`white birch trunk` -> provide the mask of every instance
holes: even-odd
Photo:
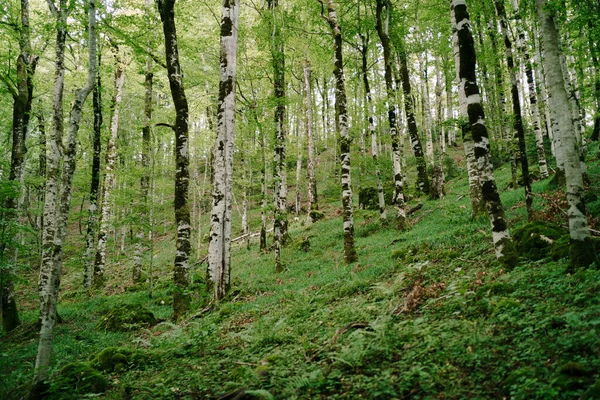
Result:
[[[562,158],[565,172],[568,207],[569,230],[571,239],[570,248],[571,268],[590,265],[597,260],[593,244],[591,242],[584,198],[584,187],[579,157],[579,144],[573,119],[570,114],[563,112],[569,108],[569,101],[560,59],[561,55],[558,33],[554,23],[554,18],[546,9],[548,2],[544,0],[536,0],[536,8],[540,27],[540,31],[543,47],[543,58],[548,88],[550,110],[556,121],[557,129],[554,130],[554,138],[557,155]]]

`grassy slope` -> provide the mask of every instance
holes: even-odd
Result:
[[[72,361],[82,361],[106,347],[118,345],[141,348],[157,361],[125,372],[105,373],[111,385],[104,398],[204,398],[244,388],[252,390],[256,398],[429,398],[577,398],[600,377],[600,273],[596,270],[581,271],[572,276],[565,273],[566,260],[521,263],[514,271],[504,271],[494,260],[488,221],[471,221],[465,177],[451,182],[444,201],[425,201],[422,209],[411,216],[412,230],[400,234],[391,226],[380,226],[376,212],[358,210],[355,219],[359,263],[345,265],[342,260],[342,233],[339,201],[332,199],[323,207],[327,218],[307,228],[297,221],[290,230],[294,240],[309,237],[310,251],[304,251],[294,244],[284,248],[285,273],[273,274],[273,254],[258,255],[256,243],[248,250],[237,244],[233,256],[233,287],[229,300],[219,305],[208,305],[203,293],[202,268],[194,270],[194,310],[188,319],[177,325],[168,322],[129,334],[96,331],[96,323],[109,308],[120,303],[139,303],[150,307],[159,318],[167,319],[171,311],[169,304],[171,286],[168,271],[171,264],[173,242],[166,237],[156,242],[158,280],[151,300],[145,291],[124,291],[130,265],[123,259],[110,266],[109,296],[96,294],[92,299],[78,289],[81,276],[77,249],[73,249],[67,262],[59,312],[66,322],[56,327],[53,372]],[[22,333],[0,340],[0,398],[18,398],[31,378],[37,341]],[[523,194],[520,190],[502,193],[504,204],[513,227],[524,223]],[[36,319],[35,295],[29,282],[23,319],[30,323]],[[592,188],[598,189],[598,162],[591,164]],[[499,186],[505,188],[510,171],[498,170]],[[54,397],[75,398],[82,396],[63,390]],[[542,192],[545,182],[538,182],[533,191]]]

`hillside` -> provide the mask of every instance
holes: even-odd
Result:
[[[488,220],[471,221],[466,177],[450,180],[446,196],[441,202],[414,198],[408,206],[424,205],[409,216],[411,229],[401,234],[392,225],[380,225],[377,211],[357,210],[355,217],[359,263],[343,264],[340,207],[332,177],[322,191],[334,195],[322,200],[325,219],[306,227],[302,217],[291,225],[292,242],[283,249],[284,272],[275,275],[272,254],[260,254],[254,238],[249,250],[240,242],[234,245],[232,289],[228,298],[219,304],[209,303],[204,288],[205,265],[195,265],[192,274],[193,311],[177,324],[169,322],[172,287],[170,275],[174,243],[170,235],[156,237],[152,292],[149,297],[150,283],[133,286],[129,282],[131,258],[124,255],[109,266],[107,273],[110,278],[104,291],[87,293],[82,290],[81,248],[68,248],[58,311],[63,320],[55,329],[53,353],[51,398],[160,399],[384,398],[439,399],[480,398],[547,399],[600,399],[600,271],[592,269],[567,273],[567,259],[550,250],[537,262],[523,258],[514,270],[506,270],[495,261]],[[31,329],[37,317],[34,271],[19,285],[19,297],[23,299],[23,327],[0,339],[0,398],[20,399],[30,383],[37,344],[36,333]],[[565,218],[560,215],[562,196],[551,192],[547,180],[534,183],[535,203],[538,217],[564,224]],[[127,332],[111,332],[107,312],[119,305],[128,305],[116,312],[121,317],[143,305],[158,319],[147,324],[120,324]],[[512,229],[526,224],[522,189],[503,191],[502,198]],[[589,208],[596,222],[600,203],[595,195],[600,187],[600,168],[596,144],[589,150],[590,184]],[[509,166],[496,170],[500,189],[506,187],[511,174]]]

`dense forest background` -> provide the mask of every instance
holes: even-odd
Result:
[[[0,337],[0,397],[5,398],[382,398],[600,398],[599,284],[600,152],[600,2],[591,0],[480,1],[313,0],[135,1],[0,0],[0,117],[0,278],[3,332]]]

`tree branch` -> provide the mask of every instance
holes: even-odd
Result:
[[[155,127],[166,127],[170,128],[174,131],[175,131],[175,127],[173,125],[166,123],[159,123],[155,124]]]

